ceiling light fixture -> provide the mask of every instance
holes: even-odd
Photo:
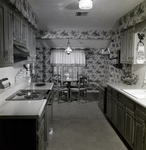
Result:
[[[67,49],[66,47],[65,51],[69,56],[72,51],[71,46],[71,45],[69,41],[69,40],[68,38]]]
[[[81,9],[88,10],[86,9],[91,9],[93,6],[93,0],[79,0],[79,8]]]

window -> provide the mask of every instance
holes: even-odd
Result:
[[[63,51],[65,50],[52,50],[51,53],[50,63],[53,65],[53,74],[59,74],[63,77],[66,77],[64,76],[66,72],[68,72],[72,78],[76,78],[78,74],[82,74],[83,72],[83,68],[85,65],[85,51],[83,50],[73,50],[73,51],[70,55],[66,55],[68,54]]]
[[[74,65],[85,66],[85,51],[83,50],[73,50],[73,51],[69,56],[68,54],[63,51],[65,50],[52,50],[51,52],[51,56],[50,63],[53,65]]]

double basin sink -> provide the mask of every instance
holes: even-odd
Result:
[[[146,98],[146,89],[120,89],[123,91],[127,93],[128,94],[129,94],[134,97],[140,99]]]

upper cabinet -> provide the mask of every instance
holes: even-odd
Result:
[[[17,44],[26,48],[30,51],[30,56],[28,59],[28,61],[33,60],[34,63],[35,59],[36,40],[36,37],[34,27],[19,13],[14,9],[5,3],[1,1],[0,2],[0,67],[4,67],[13,66],[14,62],[14,58],[13,53],[14,44]]]
[[[146,49],[146,21],[144,21],[140,23],[136,25],[136,26],[132,28],[132,27],[126,30],[121,33],[121,57],[120,59],[121,63],[130,64],[146,64],[146,51],[145,53]],[[145,44],[141,44],[144,45],[144,47],[145,48],[137,46],[140,44],[138,44],[140,40],[138,36],[138,33],[143,34],[145,35],[143,39],[141,41]]]
[[[130,28],[130,29],[123,32],[121,36],[121,63],[132,64],[134,63],[134,48],[135,34],[133,28]]]
[[[12,26],[13,28],[12,15],[12,11],[5,5],[1,2],[0,3],[0,34],[1,32],[0,37],[0,67],[4,67],[11,66],[13,63],[13,30]]]
[[[13,33],[14,37],[14,41],[20,43],[18,44],[26,45],[27,43],[27,24],[24,19],[21,18],[21,16],[15,13],[14,14],[14,20],[13,18],[14,22],[14,35]]]
[[[36,36],[34,30],[30,27],[28,25],[27,36],[27,48],[30,52],[30,56],[32,57],[35,56],[36,52],[35,49],[36,51]]]

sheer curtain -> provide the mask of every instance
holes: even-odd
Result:
[[[85,51],[83,50],[73,50],[73,51],[69,56],[68,54],[63,51],[65,50],[52,50],[51,53],[50,63],[53,65],[60,65],[58,64],[65,65],[74,65],[85,66]]]

